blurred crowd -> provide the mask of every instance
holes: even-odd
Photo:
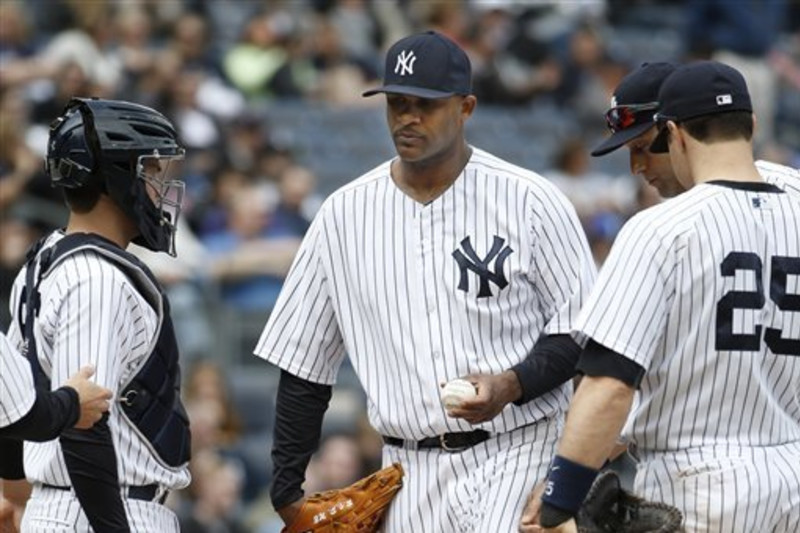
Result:
[[[188,155],[179,171],[187,186],[175,259],[136,250],[166,285],[187,372],[185,392],[194,432],[193,484],[186,492],[170,497],[186,532],[279,531],[280,525],[267,500],[271,403],[277,376],[250,354],[301,240],[325,195],[392,154],[379,99],[361,99],[362,91],[380,82],[384,50],[401,36],[423,29],[436,29],[457,41],[470,54],[479,107],[467,130],[475,144],[549,177],[571,198],[582,220],[599,265],[628,216],[659,201],[656,191],[629,173],[625,149],[600,160],[589,157],[589,148],[602,137],[611,90],[629,70],[643,60],[683,60],[710,56],[734,65],[747,76],[758,117],[757,147],[762,157],[797,167],[800,160],[800,3],[772,0],[759,3],[717,0],[544,2],[491,0],[3,0],[0,7],[0,325],[7,329],[9,289],[29,245],[44,233],[65,223],[66,211],[42,170],[49,124],[73,95],[127,99],[160,109],[175,123]],[[380,464],[380,441],[368,426],[359,385],[345,365],[321,449],[308,469],[306,488],[313,491],[346,485]]]

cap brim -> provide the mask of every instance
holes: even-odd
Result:
[[[656,124],[652,122],[644,122],[626,129],[615,132],[593,150],[590,154],[595,157],[601,156],[611,152],[617,149],[633,139],[643,134]]]
[[[369,97],[379,93],[400,94],[414,96],[429,99],[434,99],[447,98],[455,95],[457,93],[439,91],[431,89],[401,85],[387,85],[366,91],[361,95],[364,97]]]
[[[669,153],[668,138],[668,128],[663,128],[657,135],[652,142],[649,147],[649,151],[652,153]]]

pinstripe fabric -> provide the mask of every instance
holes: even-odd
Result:
[[[390,178],[388,162],[333,194],[323,206],[306,237],[254,353],[303,379],[332,384],[346,351],[368,395],[370,421],[382,434],[416,440],[450,431],[471,431],[474,426],[447,417],[439,398],[439,383],[473,372],[500,373],[522,360],[542,333],[568,333],[595,275],[587,242],[571,205],[553,186],[540,177],[475,149],[468,165],[450,189],[428,205],[421,205],[402,193]],[[513,251],[505,261],[503,273],[510,284],[502,290],[490,283],[493,296],[479,299],[478,275],[468,271],[468,290],[459,290],[460,270],[452,252],[461,249],[462,240],[469,237],[478,256],[485,257],[496,235]],[[494,420],[481,426],[491,432],[499,434],[560,412],[568,402],[569,386],[563,386],[521,407],[509,406]]]
[[[136,371],[141,361],[149,355],[158,333],[159,317],[120,269],[93,252],[78,252],[64,259],[42,282],[39,289],[42,301],[39,316],[34,326],[40,365],[50,377],[53,389],[64,382],[81,367],[90,364],[96,368],[93,380],[117,394],[119,389]],[[149,444],[124,418],[117,402],[111,401],[109,424],[117,457],[118,477],[122,486],[157,484],[174,490],[187,486],[190,478],[187,468],[172,469],[162,464],[149,449]],[[70,482],[58,440],[41,443],[25,442],[24,463],[27,479],[33,483],[43,483],[59,486],[69,486]],[[11,310],[16,312],[25,277],[24,269],[17,277],[12,291]],[[16,319],[9,330],[9,338],[15,346],[20,346],[22,337]],[[58,231],[48,238],[46,246],[53,244],[64,235]]]
[[[760,174],[765,181],[778,187],[795,197],[800,198],[800,170],[790,167],[762,160],[757,160],[755,164]]]
[[[644,366],[647,372],[641,386],[638,405],[626,428],[644,460],[636,479],[645,496],[671,503],[685,511],[687,531],[770,531],[766,525],[782,519],[787,528],[774,531],[800,531],[797,508],[800,490],[800,361],[797,351],[800,338],[800,200],[788,193],[755,191],[715,183],[698,185],[682,195],[637,215],[623,228],[600,274],[595,290],[577,321],[575,329]],[[770,181],[776,184],[779,174],[772,172]]]
[[[47,488],[35,487],[27,503],[20,530],[25,533],[68,533],[84,531],[92,531],[73,492]],[[145,533],[176,533],[180,531],[177,516],[164,505],[137,500],[125,499],[124,503],[131,531]]]
[[[562,419],[545,421],[500,435],[460,453],[450,453],[440,450],[415,451],[391,446],[384,447],[383,460],[385,466],[397,461],[403,464],[405,470],[404,485],[395,498],[386,517],[385,533],[412,532],[456,533],[461,532],[491,533],[516,531],[527,496],[538,481],[545,478],[549,462],[540,459],[552,457],[563,423]]]
[[[642,456],[634,488],[636,493],[650,500],[668,502],[683,510],[686,518],[684,525],[686,531],[716,533],[763,532],[787,533],[800,531],[800,443],[795,442],[786,445],[763,447],[741,447],[729,445],[718,447],[698,448],[662,453],[647,453]]]
[[[720,276],[720,264],[733,251],[752,252],[763,259],[762,284],[769,290],[773,256],[800,257],[800,204],[788,195],[734,190],[720,185],[699,185],[681,196],[637,215],[622,230],[597,283],[597,287],[578,321],[577,329],[647,368],[632,435],[641,449],[670,450],[727,443],[746,445],[768,445],[800,440],[800,398],[796,393],[800,377],[800,358],[773,354],[762,341],[758,351],[714,350],[718,302],[731,291],[755,291],[757,281],[751,271],[741,270],[734,276]],[[800,339],[800,312],[781,312],[768,296],[762,309],[737,309],[734,313],[733,332],[741,335],[754,332],[754,324],[781,330],[784,338]],[[788,275],[787,294],[797,294],[797,276]],[[753,208],[754,197],[764,204]]]
[[[30,366],[28,362],[10,343],[5,334],[0,332],[0,427],[5,427],[17,421],[30,411],[34,403],[36,395]]]
[[[367,394],[369,420],[381,434],[411,440],[481,427],[493,434],[489,442],[457,454],[429,451],[413,452],[385,447],[384,460],[399,460],[408,473],[406,485],[391,511],[389,531],[500,531],[515,529],[524,500],[535,480],[544,476],[558,434],[552,419],[559,419],[571,395],[571,384],[564,385],[520,407],[509,404],[494,420],[477,426],[447,416],[439,398],[440,383],[471,373],[501,373],[524,359],[542,333],[568,333],[595,277],[594,263],[574,209],[554,186],[539,176],[475,149],[461,176],[440,197],[423,206],[396,188],[387,162],[334,193],[323,205],[302,245],[254,353],[303,379],[332,384],[346,352]]]

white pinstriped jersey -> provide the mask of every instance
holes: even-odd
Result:
[[[5,335],[0,331],[0,427],[5,427],[17,421],[30,411],[35,401],[36,395],[30,364],[11,344]]]
[[[788,193],[756,191],[753,185],[746,186],[714,183],[698,185],[686,193],[636,215],[621,231],[576,326],[577,333],[589,336],[647,369],[641,385],[640,403],[633,417],[631,436],[641,449],[660,451],[720,445],[765,446],[800,440],[800,284],[800,201]]]
[[[768,161],[758,160],[755,165],[763,179],[767,182],[776,186],[800,199],[800,170]]]
[[[39,361],[55,389],[83,366],[92,364],[95,368],[94,380],[117,395],[122,384],[126,383],[137,369],[140,361],[148,356],[157,339],[159,320],[157,314],[122,271],[112,263],[93,252],[83,251],[70,255],[52,269],[40,284],[41,308],[34,326]],[[121,486],[159,484],[173,490],[187,486],[190,479],[187,468],[175,469],[162,465],[150,450],[149,445],[124,418],[117,402],[112,400],[109,423],[117,457],[118,475]],[[25,442],[24,465],[28,481],[60,486],[71,485],[58,440],[41,443]],[[12,314],[16,311],[25,279],[24,267],[15,280],[11,301]],[[16,318],[9,331],[9,337],[16,346],[21,346],[22,338]],[[47,239],[46,248],[63,237],[62,232],[55,232]]]
[[[446,416],[439,397],[439,383],[471,373],[500,373],[524,359],[542,333],[568,333],[595,278],[594,264],[577,216],[566,198],[542,177],[501,160],[476,148],[460,177],[440,196],[424,206],[403,193],[391,179],[388,161],[334,193],[323,205],[302,245],[254,353],[305,380],[332,384],[346,351],[366,391],[371,422],[382,434],[416,440],[452,431],[472,431],[475,426]],[[482,428],[494,433],[504,432],[559,413],[567,404],[571,387],[568,383],[520,407],[511,405]]]

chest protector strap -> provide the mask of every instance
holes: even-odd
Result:
[[[51,246],[43,249],[44,238],[28,252],[26,284],[20,300],[20,308],[17,314],[21,321],[20,328],[26,342],[25,354],[33,370],[37,390],[50,390],[50,379],[39,363],[33,327],[40,305],[39,284],[65,258],[74,253],[87,251],[98,255],[110,262],[123,272],[158,315],[159,327],[155,343],[148,357],[141,361],[136,371],[119,389],[118,400],[124,416],[150,445],[152,450],[165,466],[177,468],[189,462],[191,440],[188,419],[180,397],[180,380],[179,353],[169,310],[169,302],[149,268],[136,257],[101,237],[88,234],[69,234]]]

